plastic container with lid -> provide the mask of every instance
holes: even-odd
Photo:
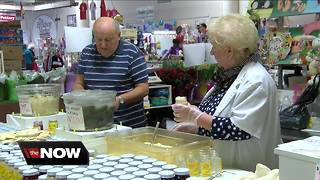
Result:
[[[135,161],[131,158],[123,158],[119,160],[119,163],[128,164],[130,162]]]
[[[95,180],[101,180],[109,177],[110,175],[106,173],[101,173],[94,175],[93,178]]]
[[[151,174],[157,174],[164,169],[160,168],[161,167],[151,167],[153,168],[148,168],[147,171]]]
[[[158,174],[147,174],[149,175],[146,175],[143,177],[147,180],[161,180],[161,176]]]
[[[122,175],[126,174],[126,172],[121,170],[115,170],[117,171],[113,171],[109,174],[113,177],[118,177]]]
[[[160,175],[162,180],[174,180],[175,178],[175,172],[170,170],[163,170],[165,171],[160,171],[158,174]]]
[[[114,103],[116,95],[116,91],[102,90],[82,90],[80,91],[74,91],[67,93],[63,94],[64,103],[66,108],[67,116],[71,116],[75,113],[82,113],[83,116],[81,120],[81,123],[77,122],[77,123],[72,121],[69,123],[70,129],[74,130],[85,131],[92,131],[110,129],[113,127],[114,120],[113,122]]]
[[[131,179],[135,178],[135,176],[131,174],[124,174],[126,175],[122,175],[118,177],[119,179],[120,180],[133,180]]]
[[[94,158],[99,159],[104,159],[110,156],[107,154],[100,154],[98,155]]]
[[[135,167],[128,167],[123,170],[130,174],[139,170],[139,168]]]
[[[81,167],[76,168],[72,169],[72,172],[75,173],[82,173],[88,170],[86,169],[88,168]]]
[[[144,162],[135,160],[130,162],[129,161],[128,165],[133,166],[137,166],[143,164],[143,163]]]
[[[77,165],[65,165],[62,167],[64,170],[71,171],[71,170],[76,168],[80,166]]]
[[[63,171],[63,168],[61,168],[57,167],[57,168],[48,169],[47,172],[47,179],[50,180],[54,180],[57,178],[55,178],[57,173]]]
[[[117,170],[122,170],[130,166],[127,164],[118,164],[113,167]]]
[[[127,154],[123,154],[119,157],[124,158],[134,158],[135,155],[134,154],[126,153]]]
[[[82,174],[72,174],[67,176],[67,180],[76,180],[85,176]]]
[[[153,167],[153,165],[149,164],[140,164],[142,165],[138,165],[137,167],[143,170],[146,170]]]
[[[23,180],[38,180],[39,175],[39,171],[36,169],[32,169],[34,168],[30,169],[23,170],[22,174],[23,176]]]
[[[104,163],[103,162],[103,166],[110,167],[112,167],[118,164],[116,161],[108,161]]]
[[[177,180],[186,180],[189,176],[190,178],[190,173],[188,168],[176,168],[175,170],[174,168],[175,178]]]
[[[92,164],[102,164],[106,162],[108,160],[104,158],[101,159],[97,159],[91,160]]]
[[[167,164],[166,162],[162,161],[156,161],[151,164],[156,167],[161,167]]]
[[[72,173],[73,172],[69,171],[63,170],[65,171],[61,171],[57,173],[56,174],[56,179],[59,180],[66,180],[68,175],[71,175]]]
[[[100,172],[97,170],[86,170],[88,171],[83,172],[84,175],[88,177],[92,177]]]
[[[49,165],[42,165],[44,166],[40,166],[39,169],[40,175],[46,174],[48,170],[54,168],[53,166]]]
[[[161,168],[164,170],[173,170],[177,168],[177,166],[173,164],[166,164],[168,165],[163,165]]]
[[[101,164],[93,164],[86,167],[88,168],[86,169],[91,170],[97,170],[103,167]]]
[[[47,180],[47,174],[42,174],[44,175],[40,175],[38,178],[38,180]]]
[[[20,113],[25,116],[35,116],[39,115],[41,116],[57,114],[59,111],[59,100],[61,89],[61,88],[60,84],[30,84],[28,85],[21,85],[16,87],[17,94],[18,96],[20,109]]]
[[[105,167],[101,168],[98,170],[102,173],[107,173],[110,174],[113,170],[114,172],[114,168],[112,167]]]
[[[137,177],[143,177],[148,174],[149,174],[149,172],[145,170],[141,170],[131,173]]]

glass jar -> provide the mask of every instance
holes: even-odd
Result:
[[[34,167],[32,165],[24,165],[26,166],[22,166],[18,168],[18,170],[21,174],[24,170],[31,169]]]
[[[176,168],[175,170],[174,168],[175,175],[175,179],[178,180],[185,180],[189,177],[190,177],[189,169],[187,168]]]
[[[168,165],[163,165],[161,168],[164,170],[173,170],[177,168],[177,166],[173,164],[166,164]]]
[[[23,170],[22,174],[23,176],[23,180],[38,180],[39,175],[39,171],[36,169],[32,169],[34,168],[30,169]]]
[[[125,168],[124,171],[125,171],[129,174],[133,174],[132,173],[137,171],[140,169],[136,167],[127,167],[129,168]]]
[[[101,173],[94,175],[93,178],[95,180],[101,180],[109,177],[110,175],[106,173]]]
[[[14,167],[15,162],[16,163],[24,161],[23,160],[19,158],[17,159],[12,159],[7,162],[8,165],[12,167]]]
[[[146,175],[143,177],[147,180],[161,180],[161,176],[158,174],[147,174],[149,175]]]
[[[42,174],[44,175],[40,175],[38,178],[38,180],[47,180],[47,174]]]
[[[200,162],[199,151],[191,151],[188,155],[187,153],[186,160],[186,166],[189,170],[190,176],[199,176],[200,174]],[[184,166],[183,166],[181,167],[186,167]]]
[[[134,175],[137,177],[143,177],[148,174],[149,174],[148,171],[144,170],[138,170],[140,171],[133,172],[133,176]]]
[[[126,174],[126,172],[121,170],[117,170],[112,172],[109,174],[113,177],[118,177],[122,175]]]
[[[72,169],[72,172],[75,173],[79,173],[79,174],[84,172],[87,171],[87,168],[79,167],[77,168]]]
[[[99,173],[99,171],[97,170],[88,170],[84,172],[83,171],[83,175],[87,176],[88,177],[93,177],[94,175]]]
[[[210,150],[201,150],[200,153],[200,173],[202,177],[208,177],[212,176],[213,167],[212,164],[213,160],[212,155]]]
[[[128,165],[138,167],[136,166],[140,165],[144,163],[141,161],[137,161],[135,160],[130,162],[129,161]]]
[[[51,135],[55,135],[56,131],[56,130],[58,127],[58,121],[56,120],[49,120],[48,129],[48,130],[50,134]]]
[[[67,176],[67,180],[76,180],[85,176],[82,174],[72,174]]]
[[[106,173],[110,174],[110,172],[114,171],[114,168],[112,167],[104,167],[102,168],[101,169],[100,167],[99,172],[104,173]]]
[[[71,171],[71,170],[76,168],[80,166],[76,165],[64,165],[62,168],[67,171]]]
[[[49,165],[42,165],[44,166],[40,166],[39,169],[39,175],[41,175],[46,174],[48,170],[53,168],[53,166]]]
[[[98,164],[94,164],[90,165],[86,168],[89,170],[97,170],[103,167],[102,165]]]
[[[118,177],[119,179],[120,180],[133,180],[131,179],[135,178],[135,176],[131,174],[124,174],[126,175],[122,175]]]
[[[175,179],[175,175],[174,171],[168,170],[163,170],[165,171],[160,171],[158,174],[161,176],[161,180],[174,180]]]
[[[57,167],[59,168],[55,168],[49,169],[47,171],[47,180],[55,180],[56,178],[56,174],[61,171],[63,171],[63,168],[61,168]]]
[[[157,167],[151,167],[153,168],[149,168],[146,170],[150,173],[148,174],[157,174],[164,169]]]
[[[151,164],[156,167],[161,167],[167,164],[166,162],[162,161],[156,161]]]
[[[18,162],[14,164],[14,168],[16,169],[19,169],[19,167],[27,165],[27,163],[23,161],[19,162]]]
[[[142,165],[138,165],[138,169],[139,168],[143,170],[146,170],[153,167],[151,164],[140,164]]]
[[[73,174],[71,173],[73,172],[69,171],[63,170],[65,171],[61,171],[57,173],[56,174],[56,179],[59,180],[67,180],[67,176]]]

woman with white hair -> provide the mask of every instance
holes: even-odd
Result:
[[[32,70],[33,68],[32,69],[32,64],[35,59],[35,55],[34,50],[35,47],[33,43],[29,43],[26,50],[25,50],[23,54],[25,66],[27,70]]]
[[[196,133],[205,136],[211,136],[214,140],[214,146],[222,159],[224,167],[238,168],[248,170],[254,170],[257,163],[261,163],[273,168],[277,167],[277,159],[273,152],[275,147],[282,142],[280,135],[280,126],[277,102],[276,97],[276,87],[274,81],[264,67],[260,64],[257,49],[258,34],[254,23],[247,17],[237,14],[224,16],[210,22],[208,29],[209,40],[213,46],[211,51],[218,63],[219,69],[215,79],[216,85],[210,89],[198,107],[191,105],[172,105],[176,121],[179,122],[174,130]]]

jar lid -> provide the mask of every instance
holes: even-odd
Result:
[[[19,156],[9,156],[5,158],[4,161],[7,162],[11,160],[17,159],[21,159],[20,158]]]
[[[143,159],[142,162],[146,163],[151,164],[156,161],[158,161],[156,159],[152,158],[145,158],[147,159]]]
[[[2,152],[9,152],[15,149],[14,148],[14,147],[9,145],[6,145],[2,146]]]
[[[187,168],[177,168],[175,169],[174,170],[175,174],[178,175],[189,175],[189,169]]]
[[[47,174],[42,174],[44,175],[40,175],[38,178],[38,180],[47,180]]]
[[[137,166],[139,167],[137,168],[143,169],[147,169],[153,167],[151,164],[142,164]]]
[[[127,164],[118,164],[114,166],[115,169],[120,170],[124,169],[130,166]]]
[[[79,180],[95,180],[93,178],[89,177],[83,177],[81,178],[77,179]]]
[[[103,165],[104,166],[108,166],[112,167],[116,165],[117,164],[119,164],[117,162],[113,161],[106,161],[108,162],[104,162]]]
[[[161,177],[162,178],[171,178],[175,177],[175,172],[173,171],[167,170],[163,170],[165,171],[161,171],[158,173]]]
[[[58,168],[60,167],[56,168],[48,169],[47,172],[48,176],[55,176],[57,172],[63,171],[63,168]]]
[[[109,174],[105,173],[100,173],[95,175],[92,177],[96,180],[104,179],[110,176]]]
[[[126,172],[121,170],[117,170],[110,173],[112,176],[120,176],[126,174]]]
[[[113,167],[102,167],[104,168],[100,168],[99,171],[103,173],[109,173],[115,170],[114,169]]]
[[[168,165],[163,165],[161,168],[165,170],[172,170],[177,168],[177,166],[172,164],[166,164]]]
[[[91,161],[93,165],[94,164],[102,164],[108,160],[104,158],[102,159],[95,159]]]
[[[130,180],[134,178],[135,176],[131,174],[127,174],[119,176],[119,180]]]
[[[23,161],[19,162],[18,162],[14,164],[14,168],[19,169],[19,167],[27,165],[27,163]]]
[[[149,156],[141,155],[138,155],[134,156],[135,161],[136,160],[141,160],[149,158],[147,157]]]
[[[39,171],[43,173],[46,173],[48,169],[52,169],[54,167],[50,165],[44,165],[39,167]]]
[[[137,166],[143,164],[143,162],[141,161],[132,161],[128,163],[130,166]]]
[[[134,174],[133,175],[137,176],[142,177],[148,174],[149,174],[149,172],[144,170],[140,170],[132,173]]]
[[[136,177],[138,178],[134,178],[131,180],[146,180],[144,178]]]
[[[109,177],[105,179],[103,180],[120,180],[118,178],[114,177]]]
[[[145,175],[144,178],[148,180],[161,180],[161,179],[160,175],[156,174],[147,174],[149,175]]]
[[[127,153],[125,154],[123,154],[119,157],[124,158],[132,158],[136,155],[128,153]]]
[[[101,154],[94,157],[97,159],[104,159],[110,156],[106,154]]]
[[[108,159],[106,160],[112,161],[116,161],[120,160],[120,157],[118,156],[110,156],[106,158]]]
[[[122,158],[124,159],[120,159],[119,162],[120,163],[128,164],[128,163],[133,161],[133,159],[131,158]]]
[[[9,154],[21,154],[22,153],[21,150],[14,150],[9,152],[11,153]]]
[[[22,151],[20,149],[20,146],[18,145],[13,145],[13,149],[18,150]]]
[[[6,152],[7,153],[0,154],[0,160],[4,160],[6,158],[11,155],[12,157],[13,155]]]
[[[86,169],[88,168],[79,167],[77,168],[72,169],[72,172],[77,173],[82,173],[88,170]]]
[[[78,179],[82,177],[84,177],[84,175],[82,174],[72,174],[67,176],[67,180],[74,180]]]
[[[153,166],[157,166],[160,167],[167,164],[166,162],[162,161],[156,161],[152,163]]]
[[[22,176],[34,176],[39,174],[39,171],[36,169],[32,169],[34,168],[30,169],[23,170],[22,174],[24,175]]]
[[[23,166],[22,166],[18,168],[20,172],[22,172],[27,169],[31,169],[34,167],[31,165],[25,165]]]
[[[99,171],[97,170],[88,170],[82,173],[87,176],[92,176],[99,173]]]
[[[156,174],[164,169],[157,167],[151,167],[153,168],[148,168],[147,171],[151,174]]]
[[[8,161],[8,165],[11,166],[12,166],[16,163],[18,162],[22,162],[23,160],[19,158],[20,159],[12,159]]]
[[[90,165],[86,168],[89,170],[97,170],[103,167],[102,165],[98,164],[94,164]]]
[[[65,170],[71,170],[80,166],[76,165],[64,165],[62,168]]]
[[[61,171],[56,173],[56,178],[59,179],[63,179],[67,178],[68,174],[69,175],[73,173],[70,171]]]
[[[139,168],[135,167],[128,167],[123,170],[129,173],[131,173],[139,170]]]

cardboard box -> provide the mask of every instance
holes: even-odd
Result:
[[[23,59],[23,47],[21,46],[0,46],[0,50],[4,51],[3,52],[4,60],[7,61],[14,60],[19,61],[17,60],[22,61]]]
[[[4,63],[4,68],[6,72],[11,72],[13,70],[19,72],[23,71],[22,70],[22,61],[20,60],[5,60]]]

